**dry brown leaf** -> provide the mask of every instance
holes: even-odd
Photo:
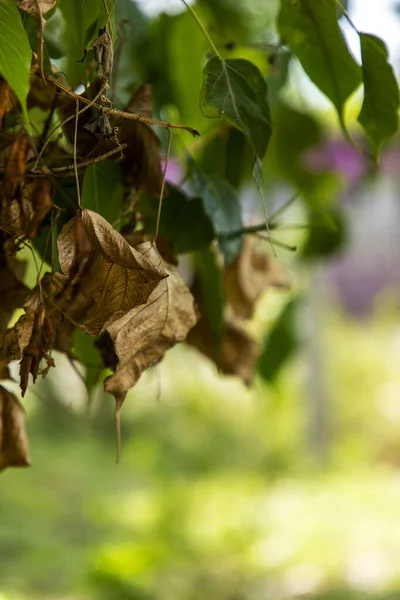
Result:
[[[0,218],[0,227],[15,238],[22,236],[29,238],[35,237],[45,216],[50,212],[53,206],[54,185],[52,180],[49,176],[43,175],[38,176],[28,176],[20,187],[14,198],[9,201],[3,203]]]
[[[44,53],[44,47],[43,32],[46,22],[43,15],[50,11],[56,4],[57,0],[17,0],[18,8],[27,13],[34,18],[37,24],[37,34],[38,44],[37,48],[38,54],[38,60],[42,77],[44,79],[43,59]]]
[[[30,290],[22,283],[22,279],[25,269],[25,264],[14,257],[8,255],[4,248],[4,244],[0,241],[0,335],[6,330],[15,309],[22,306],[26,300]],[[3,238],[0,232],[0,240]]]
[[[3,130],[6,113],[7,113],[11,106],[11,90],[7,82],[0,76],[0,133]]]
[[[0,380],[10,379],[11,378],[9,369],[7,364],[1,361],[0,362]]]
[[[149,297],[146,304],[135,308],[123,317],[108,327],[108,331],[114,343],[115,350],[119,360],[115,373],[105,380],[105,390],[114,395],[117,400],[121,401],[125,396],[128,390],[135,385],[143,372],[162,358],[166,351],[177,343],[185,340],[189,331],[196,324],[196,315],[194,309],[194,299],[176,268],[171,265],[166,265],[169,275],[168,279],[163,279]]]
[[[90,257],[85,272],[79,283],[79,291],[95,302],[87,314],[86,329],[91,335],[96,336],[138,305],[144,304],[161,279],[167,276],[159,254],[150,243],[144,244],[137,249],[131,247],[121,235],[100,215],[90,210],[83,210],[81,218]],[[74,218],[65,225],[57,241],[60,263],[63,273],[70,278],[77,246],[77,218]]]
[[[217,364],[218,368],[225,374],[238,376],[243,380],[246,385],[250,385],[255,367],[255,362],[258,356],[260,348],[256,341],[250,336],[241,322],[235,319],[225,319],[224,328],[224,332],[219,350],[215,347],[215,343],[205,317],[202,317],[189,334],[187,341],[191,346],[195,347]]]
[[[227,304],[231,306],[237,316],[247,319],[252,317],[254,306],[264,290],[270,286],[285,288],[290,287],[290,280],[287,272],[265,253],[265,243],[260,243],[256,238],[246,237],[244,241],[242,251],[228,267],[225,272],[225,294]]]
[[[26,159],[28,151],[28,137],[24,134],[18,134],[15,138],[10,151],[6,164],[2,182],[3,196],[4,197],[3,204],[11,202],[15,198],[20,195],[22,185],[24,180]]]
[[[129,188],[140,189],[157,198],[160,194],[162,179],[160,152],[160,142],[158,137],[148,125],[133,120],[123,119],[118,131],[118,138],[121,144],[127,144],[124,153],[124,157],[120,164],[123,172],[125,185]],[[151,88],[150,84],[144,84],[134,94],[123,111],[136,113],[146,117],[152,117],[152,105]]]
[[[58,0],[18,0],[17,4],[20,9],[29,14],[36,19],[36,18],[40,17],[50,11],[54,7]]]
[[[31,462],[30,458],[28,440],[25,430],[25,410],[15,395],[7,390],[2,386],[0,386],[0,471],[8,467],[30,466]]]
[[[67,306],[74,293],[72,286],[68,286],[67,278],[59,274],[51,274],[47,273],[42,279],[39,285],[35,287],[25,303],[25,312],[11,329],[7,330],[1,341],[0,360],[7,363],[13,360],[21,359],[20,366],[20,387],[24,396],[29,380],[29,374],[32,374],[34,382],[39,374],[45,375],[54,362],[49,352],[53,345],[55,334],[63,318],[63,305]],[[43,358],[48,365],[40,371],[40,365]]]

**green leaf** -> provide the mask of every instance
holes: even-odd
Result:
[[[258,363],[258,371],[262,378],[269,382],[273,382],[277,377],[283,365],[298,347],[299,343],[296,333],[296,323],[297,301],[290,301],[285,308],[267,336]]]
[[[342,214],[339,210],[331,210],[312,217],[310,221],[311,229],[308,237],[301,252],[301,256],[307,259],[319,259],[322,257],[327,257],[337,253],[342,249],[346,242],[347,238],[347,233],[346,224]]]
[[[21,104],[25,119],[28,120],[26,110],[26,99],[29,89],[29,74],[32,53],[27,35],[23,27],[20,14],[14,2],[10,0],[0,0],[0,73],[14,91],[18,98]]]
[[[173,186],[168,186],[168,194],[163,201],[160,221],[159,232],[167,237],[173,242],[176,252],[181,253],[193,252],[208,247],[215,236],[213,225],[204,208],[204,204],[202,198],[190,198]],[[143,196],[138,203],[138,209],[145,219],[145,230],[154,233],[156,229],[156,225],[159,200]]]
[[[304,70],[313,82],[333,103],[339,116],[342,126],[344,126],[343,117],[344,104],[347,99],[361,83],[361,70],[350,53],[343,35],[337,22],[336,6],[334,0],[295,0],[281,0],[281,8],[278,18],[278,30],[285,44],[289,46],[300,62]]]
[[[373,142],[376,152],[379,153],[380,148],[385,141],[395,135],[398,129],[399,87],[392,67],[388,61],[388,53],[385,43],[379,38],[370,34],[360,33],[360,38],[362,58],[362,67],[364,87],[364,100],[358,120]]]
[[[108,222],[113,223],[121,215],[123,203],[123,187],[120,167],[117,163],[111,160],[106,160],[90,165],[86,170],[84,176],[81,201],[84,208],[92,210],[102,215]]]
[[[198,293],[201,310],[205,315],[215,346],[215,357],[218,358],[219,351],[224,331],[224,289],[222,269],[218,263],[216,253],[210,248],[194,254],[194,262],[196,270],[196,281],[199,287]]]
[[[90,336],[77,327],[74,332],[74,343],[73,348],[75,357],[85,366],[85,382],[89,394],[99,380],[100,375],[104,367],[99,349],[95,345],[95,340]]]
[[[195,189],[195,193],[203,198],[205,209],[212,222],[216,234],[221,235],[228,234],[243,228],[240,200],[237,192],[228,182],[217,175],[206,173],[202,171],[193,163],[193,178]],[[218,242],[225,259],[225,264],[229,264],[241,251],[243,241],[240,235],[236,239]]]
[[[203,71],[203,84],[200,94],[200,107],[205,117],[210,118],[221,118],[242,131],[251,143],[258,157],[262,159],[265,155],[272,131],[270,112],[267,96],[267,85],[258,68],[249,61],[242,59],[232,59],[224,60],[217,56],[213,56],[206,64]]]

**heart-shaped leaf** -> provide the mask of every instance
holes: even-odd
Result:
[[[358,120],[369,136],[377,153],[384,142],[393,136],[398,131],[399,86],[392,67],[388,61],[388,53],[385,43],[379,38],[369,34],[361,33],[360,38],[362,57],[362,66],[364,89],[364,100]]]
[[[231,59],[225,60],[218,56],[214,56],[206,64],[203,71],[203,86],[200,93],[200,107],[205,117],[210,118],[221,118],[228,122],[244,133],[252,145],[258,157],[262,159],[265,154],[272,132],[270,112],[267,96],[267,84],[258,68],[248,60],[240,59]]]

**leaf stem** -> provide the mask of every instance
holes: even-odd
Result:
[[[170,156],[172,139],[172,131],[168,128],[168,141],[167,152],[165,162],[161,187],[160,194],[159,205],[158,209],[157,220],[155,236],[155,242],[158,236],[160,220],[161,217],[162,205],[164,194],[165,185],[167,168],[168,168],[168,164]]]
[[[208,42],[212,50],[216,56],[223,60],[221,55],[204,26],[194,9],[184,0],[181,0],[191,14],[198,26],[201,31]]]

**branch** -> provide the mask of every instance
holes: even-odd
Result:
[[[104,154],[99,156],[92,159],[87,160],[77,164],[76,167],[77,169],[84,168],[93,164],[100,162],[121,151],[122,152],[127,146],[127,144],[121,144],[121,145],[111,150]],[[75,167],[73,164],[68,166],[60,167],[56,167],[50,170],[51,174],[61,174],[57,176],[65,176],[62,174],[74,171]]]
[[[151,125],[155,125],[169,129],[182,129],[187,131],[195,137],[201,134],[195,129],[187,126],[174,124],[167,122],[144,117],[136,113],[132,113],[116,110],[103,105],[95,103],[77,94],[49,75],[45,73],[45,78],[72,98],[76,100],[77,99],[84,104],[91,104],[92,107],[98,110],[103,110],[106,114],[137,121]]]

